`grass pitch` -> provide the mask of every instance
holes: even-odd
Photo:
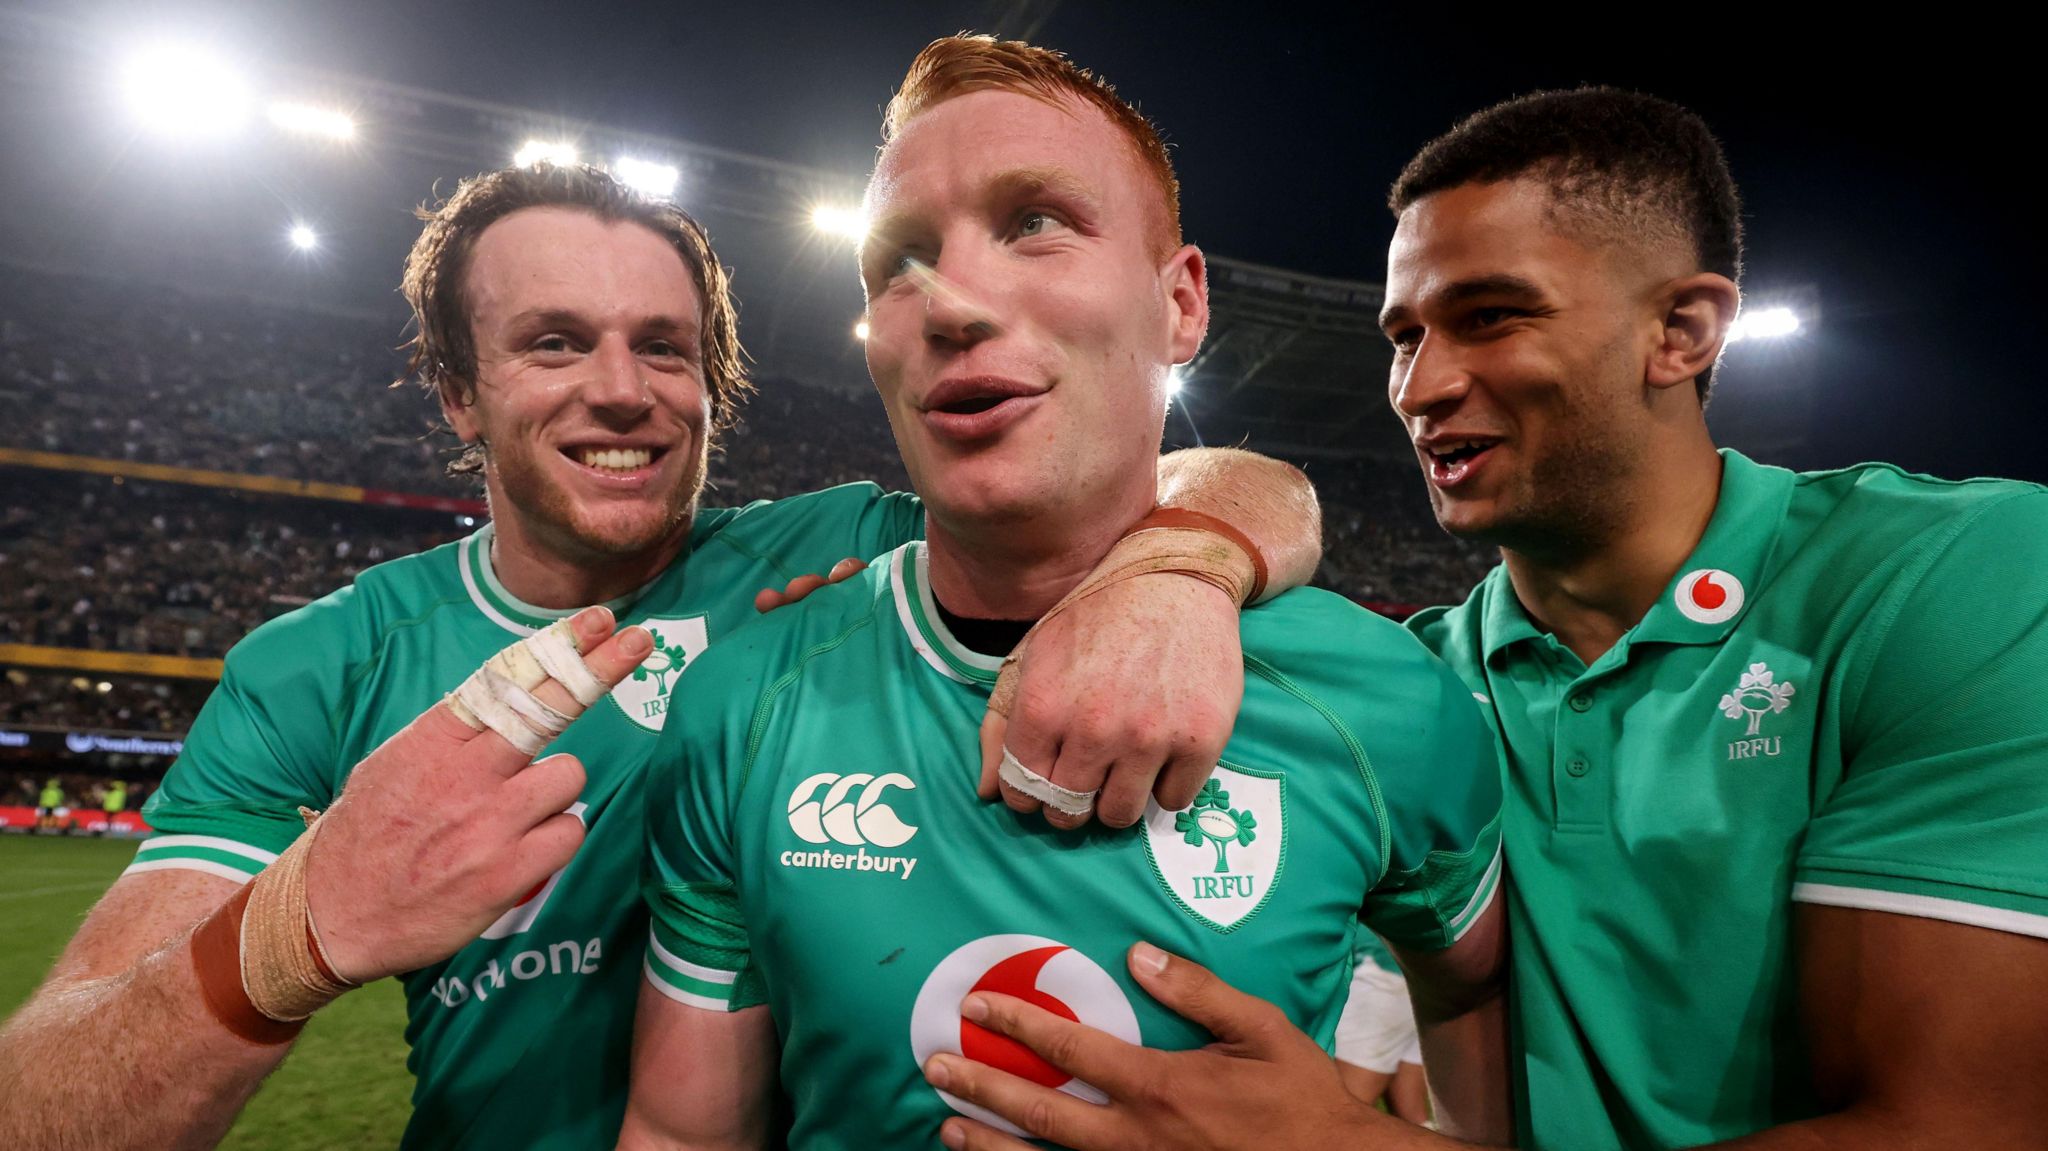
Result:
[[[404,998],[397,981],[384,980],[343,997],[316,1015],[285,1062],[258,1093],[221,1146],[236,1151],[314,1151],[318,1149],[395,1147],[407,1119],[412,1081],[404,1066]],[[87,911],[133,857],[138,841],[0,834],[0,1015],[9,1014],[32,993]],[[98,1086],[81,1084],[81,1098],[98,1097]]]

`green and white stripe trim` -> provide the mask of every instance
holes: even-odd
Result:
[[[645,969],[647,979],[651,986],[665,996],[684,1004],[712,1011],[729,1012],[737,973],[719,970],[685,960],[669,951],[651,930]]]
[[[581,609],[548,609],[525,603],[507,590],[498,579],[490,559],[495,527],[487,522],[483,527],[462,541],[458,548],[458,566],[463,585],[474,605],[487,619],[515,635],[525,637]],[[621,620],[654,581],[648,584],[606,604]]]
[[[2048,939],[2048,916],[1965,901],[1879,889],[1799,882],[1792,887],[1791,899],[1796,902],[1884,912],[1946,921]]]
[[[1501,847],[1497,844],[1491,860],[1471,898],[1466,905],[1453,919],[1450,925],[1452,943],[1462,938],[1480,918],[1496,897],[1499,891],[1503,860]]]
[[[155,837],[145,841],[124,874],[161,870],[192,870],[222,877],[239,883],[248,881],[279,857],[275,853],[222,837],[199,835],[174,834]]]
[[[944,626],[929,585],[928,553],[922,540],[905,543],[892,556],[890,578],[899,619],[909,642],[925,662],[943,675],[958,682],[993,684],[1002,665],[1002,657],[979,654],[961,644]]]

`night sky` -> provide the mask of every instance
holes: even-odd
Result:
[[[1802,32],[1770,25],[1779,9],[1701,9],[1688,22],[1639,15],[1622,28],[1577,9],[1165,4],[1131,2],[855,4],[559,3],[272,2],[260,4],[30,6],[131,33],[149,27],[208,34],[237,52],[473,96],[855,174],[871,164],[882,104],[918,47],[956,29],[1022,32],[1102,72],[1159,124],[1177,152],[1188,238],[1219,254],[1334,277],[1379,280],[1392,221],[1382,205],[1386,187],[1415,148],[1468,112],[1528,90],[1596,81],[1655,92],[1698,110],[1722,139],[1746,202],[1749,291],[1815,283],[1826,315],[1816,333],[1821,416],[1799,464],[1826,467],[1876,457],[1943,474],[2009,474],[2048,482],[2048,453],[2040,448],[2034,268],[2042,250],[2032,170],[2038,98],[2021,90],[2028,64],[1987,43],[2000,33],[1843,25]]]

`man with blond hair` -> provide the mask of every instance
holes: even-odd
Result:
[[[985,993],[1007,992],[1135,1040],[1186,1048],[1206,1040],[1144,994],[1159,952],[1125,947],[1134,934],[1192,952],[1267,996],[1326,1042],[1336,1026],[1360,915],[1399,949],[1426,1008],[1418,1022],[1441,1088],[1446,1129],[1489,1134],[1506,1131],[1497,767],[1491,738],[1464,685],[1396,625],[1327,593],[1296,589],[1244,613],[1245,700],[1235,731],[1188,810],[1151,805],[1140,827],[1051,836],[1012,810],[974,803],[959,784],[975,772],[978,718],[1007,652],[1107,586],[1090,572],[1128,531],[1159,564],[1201,546],[1185,537],[1189,517],[1152,511],[1169,372],[1197,352],[1209,319],[1203,255],[1180,238],[1173,173],[1155,131],[1103,82],[1043,48],[964,35],[934,42],[917,58],[889,110],[884,146],[866,196],[873,229],[859,260],[869,313],[868,364],[928,518],[927,535],[706,655],[684,678],[693,706],[664,732],[649,780],[648,898],[654,914],[623,1147],[740,1148],[767,1144],[778,1079],[795,1103],[790,1145],[808,1149],[930,1146],[954,1115],[989,1116],[944,1089],[967,1061],[996,1065],[1082,1100],[1096,1092],[978,1026]],[[1003,778],[1059,807],[1075,790],[1006,752]]]

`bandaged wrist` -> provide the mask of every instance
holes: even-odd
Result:
[[[230,1031],[252,1042],[269,1045],[290,1041],[313,1012],[357,985],[336,973],[327,956],[305,896],[305,866],[320,823],[312,818],[305,833],[283,854],[211,916],[194,933],[192,948],[195,971],[209,1012]]]
[[[1241,606],[1254,601],[1263,591],[1267,575],[1264,561],[1251,541],[1229,523],[1203,513],[1174,508],[1157,508],[1122,537],[1097,567],[1041,617],[1007,657],[988,704],[989,710],[1008,717],[1013,707],[1019,678],[1015,665],[1021,659],[1036,631],[1083,599],[1117,583],[1145,575],[1171,573],[1192,577],[1217,587]]]
[[[493,730],[526,755],[536,755],[575,718],[551,707],[531,693],[551,677],[585,708],[603,696],[605,688],[584,662],[569,620],[564,619],[499,651],[445,699],[452,713],[475,730]]]
[[[1119,548],[1140,534],[1160,530],[1206,532],[1229,542],[1242,552],[1242,557],[1223,555],[1212,569],[1200,566],[1212,555],[1212,548],[1186,547],[1188,558],[1195,566],[1187,569],[1174,569],[1206,579],[1232,593],[1240,607],[1255,602],[1263,593],[1268,581],[1268,568],[1264,557],[1251,539],[1228,521],[1205,513],[1177,507],[1158,507],[1136,524],[1119,543]],[[1245,580],[1246,564],[1249,570],[1248,584]]]

